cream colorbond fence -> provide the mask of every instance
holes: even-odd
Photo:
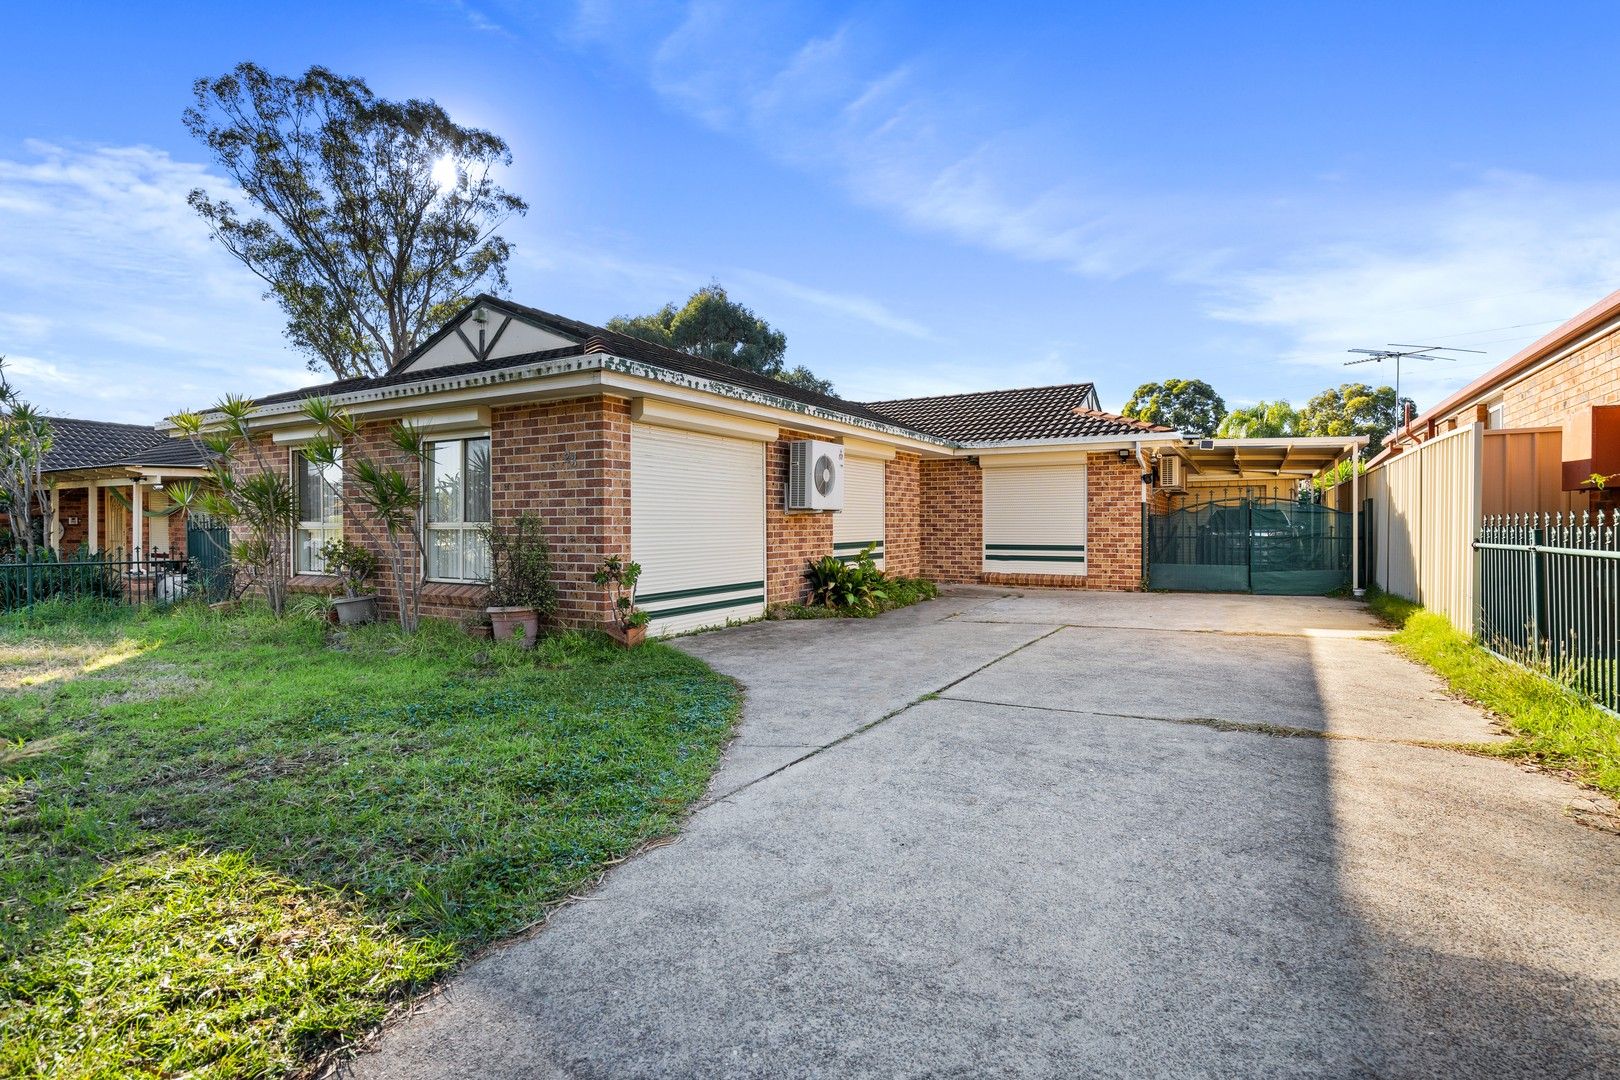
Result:
[[[1394,457],[1369,472],[1365,478],[1374,512],[1371,523],[1374,560],[1371,577],[1381,588],[1443,614],[1463,633],[1473,634],[1475,618],[1476,570],[1472,545],[1482,519],[1483,425],[1474,424],[1421,444]]]

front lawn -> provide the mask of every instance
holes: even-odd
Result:
[[[527,926],[614,859],[671,830],[704,788],[739,709],[736,687],[695,659],[659,643],[626,653],[597,635],[561,634],[529,654],[433,624],[409,640],[388,626],[366,627],[329,643],[325,625],[304,617],[277,622],[261,611],[107,614],[80,607],[33,620],[0,617],[0,1076],[269,1076],[308,1071],[322,1056],[378,1023],[394,1004],[481,945]]]
[[[1567,771],[1613,796],[1620,797],[1620,721],[1569,688],[1535,672],[1498,658],[1455,629],[1445,617],[1387,593],[1373,592],[1368,599],[1375,613],[1399,629],[1391,640],[1401,651],[1433,668],[1456,691],[1501,717],[1515,734],[1512,742],[1489,750],[1506,756],[1520,757]]]

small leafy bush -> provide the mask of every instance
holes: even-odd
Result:
[[[854,559],[846,561],[830,554],[810,564],[807,573],[810,585],[810,603],[831,609],[845,609],[856,612],[875,612],[887,598],[885,574],[877,568],[873,559],[875,544],[866,546]]]
[[[490,558],[489,604],[493,607],[533,607],[543,619],[553,615],[557,606],[557,595],[548,547],[539,516],[524,513],[507,525],[488,528],[487,533]]]
[[[611,605],[619,628],[625,631],[647,625],[651,619],[651,615],[635,606],[635,593],[642,567],[636,562],[625,562],[615,555],[604,560],[593,575],[593,582],[608,591]]]
[[[378,565],[376,557],[371,551],[346,539],[339,538],[322,543],[320,554],[328,573],[340,578],[345,597],[356,597],[362,595],[362,591],[376,572]]]

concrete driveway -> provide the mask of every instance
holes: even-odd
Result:
[[[1313,599],[966,590],[877,620],[759,624],[682,640],[680,645],[748,685],[747,718],[705,804],[679,841],[621,865],[589,900],[560,911],[544,931],[476,962],[352,1067],[361,1077],[1617,1076],[1620,1062],[1620,836],[1595,824],[1613,806],[1553,777],[1437,745],[1499,738],[1480,712],[1449,698],[1432,675],[1394,655],[1360,605]]]

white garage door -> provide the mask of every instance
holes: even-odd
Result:
[[[846,456],[845,470],[844,507],[834,515],[834,554],[847,561],[852,559],[870,544],[875,544],[874,560],[880,567],[883,562],[885,531],[885,465],[884,461]]]
[[[651,615],[650,634],[669,634],[764,614],[764,444],[634,423],[631,440],[631,557],[643,567],[636,603]]]
[[[986,573],[1064,575],[1086,575],[1086,471],[1084,465],[986,467],[983,473],[984,549],[983,569]]]

